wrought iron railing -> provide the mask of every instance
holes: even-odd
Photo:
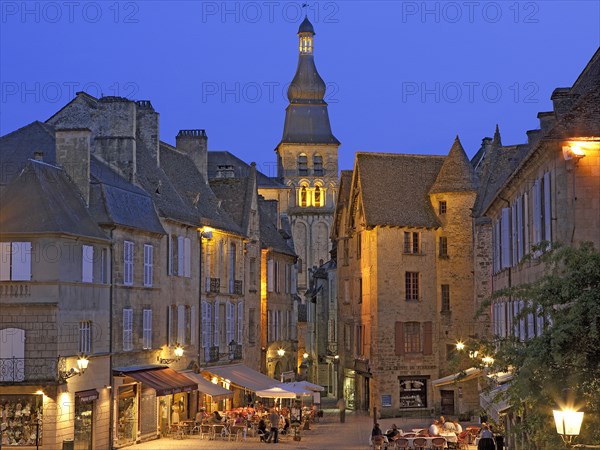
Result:
[[[243,281],[241,280],[235,280],[234,282],[234,286],[233,293],[237,295],[243,295]]]
[[[242,346],[243,345],[240,344],[236,345],[233,354],[233,360],[241,360],[242,358]]]
[[[45,381],[57,381],[59,377],[59,359],[55,357],[53,358],[0,358],[0,383],[40,382]]]
[[[210,278],[210,287],[209,292],[214,293],[219,293],[220,291],[220,278]]]
[[[219,348],[218,346],[214,346],[209,348],[209,357],[208,361],[211,362],[218,361],[219,359]]]

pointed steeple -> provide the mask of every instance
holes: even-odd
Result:
[[[500,133],[498,124],[496,124],[496,127],[493,139],[492,144],[494,147],[502,147],[502,145]]]
[[[445,159],[436,179],[429,192],[430,194],[452,192],[475,191],[477,187],[476,177],[472,166],[457,135],[448,155]]]
[[[298,29],[299,45],[299,58],[296,73],[288,89],[288,98],[290,103],[287,109],[282,143],[339,144],[338,140],[332,134],[327,108],[327,104],[324,100],[326,89],[326,85],[316,69],[313,52],[314,48],[314,27],[306,16]]]

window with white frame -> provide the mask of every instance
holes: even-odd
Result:
[[[213,345],[219,347],[221,339],[220,335],[221,331],[220,312],[220,301],[215,301],[213,311],[214,320],[213,331]]]
[[[168,346],[174,346],[176,342],[177,334],[177,305],[167,305],[167,340]]]
[[[274,261],[274,272],[273,276],[274,282],[274,291],[278,293],[280,292],[280,265],[278,261]]]
[[[182,346],[186,344],[186,305],[177,305],[177,343]]]
[[[205,350],[205,360],[209,361],[209,354],[213,339],[213,332],[212,325],[213,327],[212,316],[212,305],[208,302],[204,301],[201,303],[202,307],[201,315],[202,313],[202,345]]]
[[[31,250],[32,246],[31,242],[0,242],[0,281],[31,281]]]
[[[153,283],[153,246],[149,244],[144,244],[144,279],[143,283],[145,287],[152,287]]]
[[[94,247],[87,245],[82,245],[82,282],[89,283],[93,282],[93,273],[94,251]]]
[[[190,345],[197,345],[198,333],[197,334],[198,327],[196,315],[197,315],[197,309],[195,305],[191,305],[189,309],[190,313],[189,323],[190,331]]]
[[[183,276],[186,277],[191,277],[191,242],[190,238],[184,238],[184,255]]]
[[[237,342],[238,344],[242,344],[243,340],[243,336],[244,314],[244,305],[243,301],[240,301],[237,305]]]
[[[234,341],[235,332],[234,323],[235,325],[235,320],[234,316],[235,312],[235,306],[232,302],[228,301],[226,303],[226,336],[225,338],[228,345],[233,339]]]
[[[235,291],[236,267],[236,243],[230,243],[229,256],[229,293],[233,294]]]
[[[274,288],[274,262],[272,259],[268,259],[270,260],[267,260],[267,291],[269,292],[273,292]]]
[[[152,349],[152,309],[143,309],[143,349]]]
[[[125,308],[123,311],[123,351],[131,351],[133,348],[133,309]]]
[[[134,264],[133,260],[134,256],[134,243],[130,241],[124,241],[124,259],[123,282],[126,285],[133,285],[133,276]]]
[[[82,321],[79,325],[79,334],[80,338],[79,343],[79,353],[89,355],[91,352],[91,346],[92,336],[91,338],[92,328],[91,321]]]

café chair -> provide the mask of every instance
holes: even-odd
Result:
[[[432,439],[432,444],[431,449],[434,450],[443,450],[446,446],[446,439],[442,437],[436,437]]]
[[[413,446],[414,450],[426,450],[428,445],[427,443],[427,439],[420,437],[416,437],[413,441]]]
[[[400,438],[399,438],[395,441],[396,449],[397,450],[408,450],[410,449],[410,445],[408,444],[411,442],[407,439],[403,437]]]
[[[371,440],[371,448],[374,450],[383,450],[385,446],[385,440],[383,436],[373,436]]]

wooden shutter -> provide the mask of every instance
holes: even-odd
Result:
[[[274,284],[274,267],[273,260],[268,260],[267,263],[267,291],[269,292],[273,292]]]
[[[219,312],[220,314],[219,307],[219,301],[215,301],[214,304],[214,332],[213,345],[215,346],[219,346],[220,342],[220,333]]]
[[[9,281],[11,277],[11,242],[0,242],[0,281]]]
[[[433,349],[432,323],[431,321],[423,323],[423,333],[424,337],[423,352],[424,355],[430,355],[433,353]]]
[[[191,242],[190,238],[185,238],[184,241],[184,271],[183,275],[186,277],[191,277]]]
[[[544,234],[543,239],[551,243],[552,241],[552,234],[551,215],[552,211],[551,204],[551,176],[550,172],[546,172],[543,177],[543,191],[544,205],[543,216],[544,220],[543,224]]]
[[[92,283],[93,279],[93,272],[94,250],[94,246],[82,245],[82,282]]]
[[[237,340],[238,344],[242,344],[243,340],[243,333],[244,309],[244,305],[243,301],[240,301],[237,306],[237,320],[238,318],[237,327]]]
[[[31,281],[31,242],[12,242],[12,275],[11,279],[14,281]]]
[[[501,216],[501,234],[500,238],[501,246],[501,269],[507,268],[511,266],[510,253],[511,255],[511,231],[510,212],[510,208],[503,208]]]
[[[398,356],[403,356],[405,352],[404,351],[405,347],[404,338],[404,322],[395,322],[395,354]]]
[[[177,239],[177,275],[182,276],[184,276],[184,258],[185,254],[184,247],[184,239],[182,236],[178,236]]]

